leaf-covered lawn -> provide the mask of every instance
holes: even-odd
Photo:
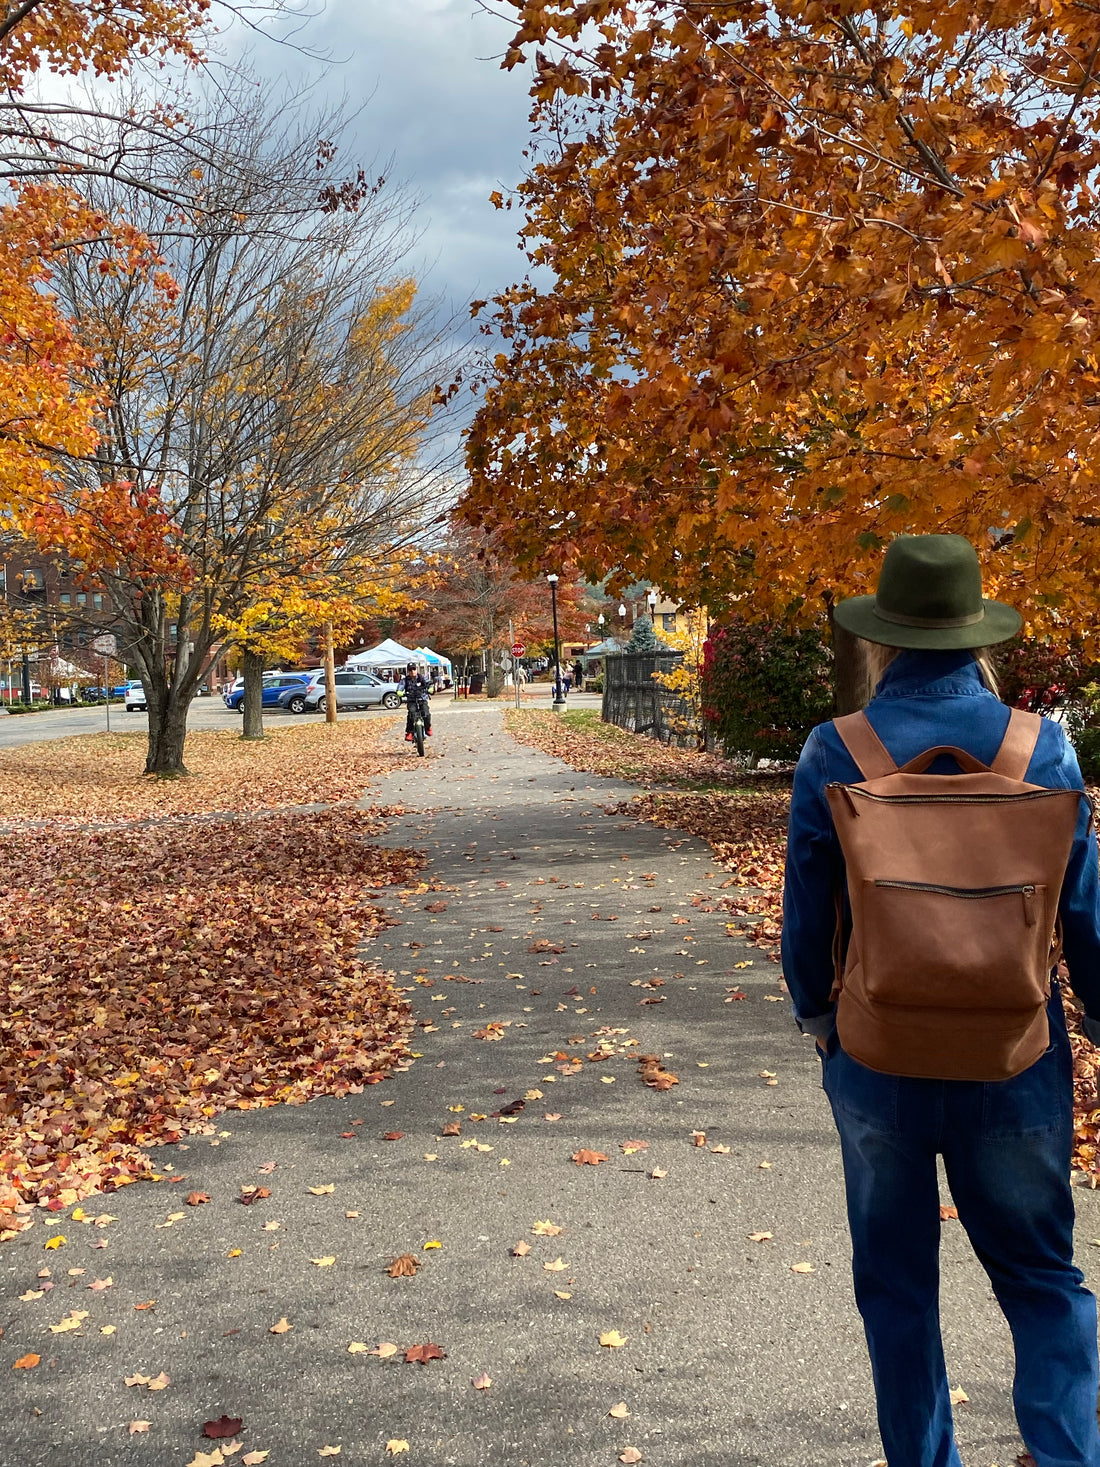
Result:
[[[557,714],[544,710],[512,710],[506,713],[506,727],[518,741],[558,757],[571,766],[605,776],[650,785],[658,784],[685,789],[727,787],[747,779],[744,769],[716,755],[671,747],[602,722],[596,710],[582,710]]]
[[[405,754],[395,718],[271,730],[263,741],[246,742],[233,730],[189,733],[184,757],[191,776],[170,781],[143,776],[145,735],[124,733],[98,734],[28,744],[0,751],[0,783],[5,795],[0,824],[48,818],[84,822],[230,811],[247,811],[358,799],[370,778],[399,766]]]
[[[152,1171],[145,1148],[209,1126],[217,1112],[345,1093],[370,1081],[403,1057],[411,1021],[407,1003],[381,969],[360,957],[361,944],[383,924],[381,909],[364,899],[380,888],[412,881],[422,862],[416,853],[371,844],[391,811],[350,809],[180,818],[179,811],[234,810],[359,797],[369,776],[389,762],[376,725],[288,731],[261,745],[244,745],[232,735],[197,735],[187,747],[196,778],[166,783],[144,779],[139,770],[142,741],[125,735],[26,746],[3,756],[8,831],[0,839],[0,1234],[17,1224],[28,1203],[62,1206]],[[93,824],[75,828],[78,810]]]
[[[746,773],[713,756],[666,748],[655,741],[600,723],[598,714],[585,712],[559,716],[546,712],[510,713],[507,724],[517,738],[555,755],[573,767],[630,782],[678,787],[645,793],[619,806],[620,813],[695,835],[711,844],[717,864],[732,873],[737,890],[716,892],[708,904],[731,912],[730,932],[775,953],[781,936],[783,867],[790,791],[778,788],[745,791]],[[1080,1032],[1080,1014],[1071,994],[1067,1006],[1075,1064],[1075,1167],[1088,1175],[1090,1186],[1100,1186],[1100,1054]],[[692,785],[721,782],[741,788],[692,790]]]

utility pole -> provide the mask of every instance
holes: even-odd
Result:
[[[326,708],[325,713],[326,723],[332,724],[337,722],[337,706],[334,657],[333,626],[331,620],[324,623],[324,664],[326,695]]]

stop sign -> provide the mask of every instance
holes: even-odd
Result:
[[[525,645],[521,642],[512,643],[511,651],[513,656],[517,657],[522,657],[525,652]]]

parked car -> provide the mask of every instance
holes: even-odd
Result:
[[[147,711],[146,693],[141,682],[132,682],[127,685],[125,693],[125,711]]]
[[[388,709],[396,709],[401,703],[401,694],[395,685],[384,682],[370,673],[348,669],[339,669],[335,674],[337,708],[367,707],[380,705]],[[303,699],[303,711],[325,712],[327,707],[324,670],[313,673]],[[290,711],[299,711],[293,705]]]
[[[287,707],[296,694],[301,694],[309,683],[310,673],[265,673],[263,677],[262,704],[263,708]],[[224,696],[224,702],[229,710],[243,712],[244,686],[243,678],[238,678]]]

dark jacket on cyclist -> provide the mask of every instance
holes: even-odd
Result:
[[[406,733],[411,734],[417,705],[421,704],[426,734],[431,732],[431,712],[430,697],[431,685],[428,680],[419,674],[405,674],[402,678],[400,686],[406,700],[407,712]]]

